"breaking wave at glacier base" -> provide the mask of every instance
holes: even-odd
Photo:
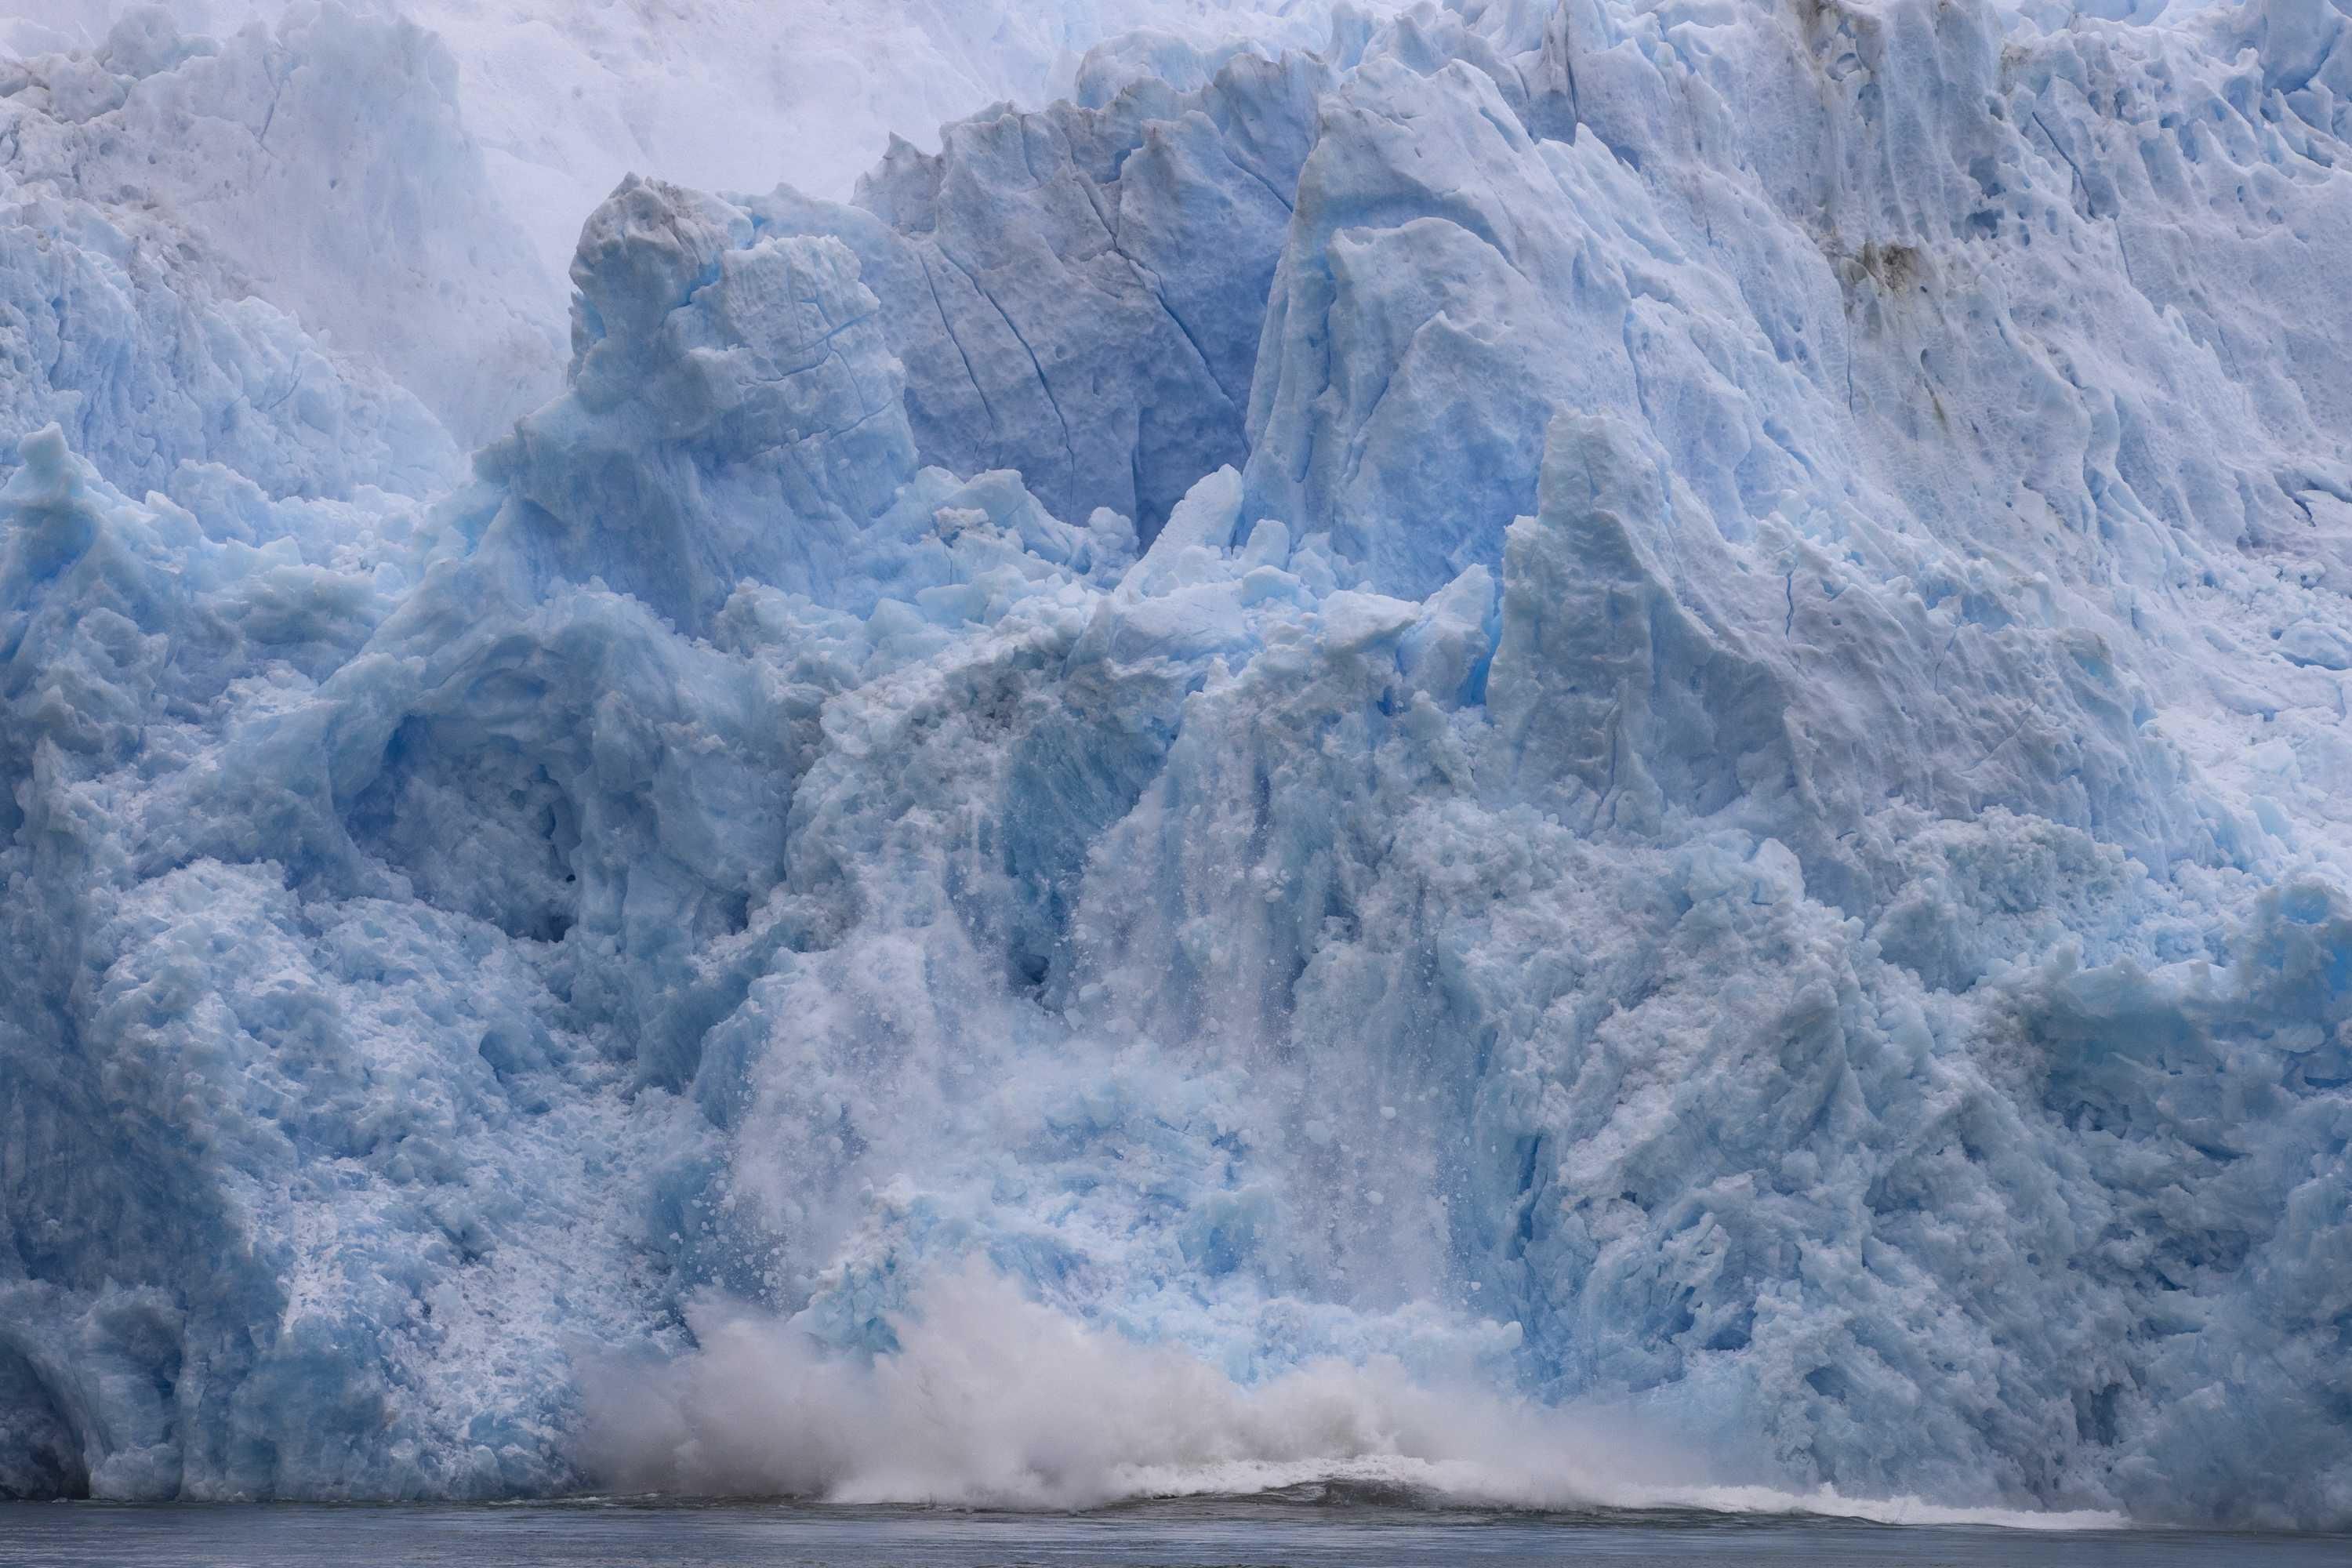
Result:
[[[1425,1382],[1395,1360],[1316,1359],[1250,1385],[1176,1345],[1136,1342],[1031,1300],[1012,1282],[974,1264],[929,1279],[892,1320],[899,1348],[867,1359],[835,1355],[786,1319],[712,1300],[688,1313],[699,1348],[669,1362],[594,1360],[587,1375],[590,1465],[601,1479],[624,1491],[706,1497],[787,1497],[847,1505],[905,1504],[1003,1510],[1087,1510],[1141,1500],[1235,1498],[1323,1489],[1415,1507],[1584,1513],[1623,1510],[1824,1515],[1887,1523],[2073,1530],[2121,1528],[2117,1513],[1947,1507],[1910,1497],[1851,1498],[1828,1486],[1800,1491],[1710,1481],[1706,1460],[1677,1444],[1667,1426],[1629,1409],[1553,1407],[1505,1397],[1475,1381]]]

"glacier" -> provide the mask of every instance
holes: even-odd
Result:
[[[473,132],[452,53],[418,25],[324,5],[216,38],[133,11],[96,44],[0,63],[0,1495],[147,1499],[506,1497],[607,1487],[1047,1505],[1360,1473],[1521,1502],[1807,1500],[1891,1517],[2085,1516],[2341,1528],[2352,1511],[2352,15],[2335,0],[2014,8],[1975,0],[1450,0],[1252,43],[1165,28],[1100,44],[1045,108],[997,104],[886,153],[853,190],[704,191],[631,174],[576,230],[568,349],[533,311],[534,244]],[[274,205],[317,200],[318,233],[278,239]]]

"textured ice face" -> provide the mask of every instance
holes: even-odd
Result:
[[[170,252],[194,247],[231,280],[349,353],[384,367],[469,447],[561,391],[563,279],[586,213],[631,172],[718,190],[766,190],[782,174],[814,196],[843,197],[901,132],[936,142],[935,128],[987,105],[1108,91],[1139,75],[1195,86],[1227,58],[1321,44],[1332,30],[1333,0],[1077,0],[1045,6],[1029,0],[671,0],[661,5],[510,0],[18,0],[0,18],[0,56],[16,59],[25,88],[4,99],[10,172],[101,205],[128,205]],[[1337,8],[1359,34],[1397,0]]]
[[[495,1495],[614,1478],[1053,1501],[1261,1466],[1420,1464],[1521,1497],[1631,1497],[1591,1425],[1641,1433],[1685,1479],[2306,1524],[2351,1518],[2352,905],[2344,856],[2352,506],[2346,16],[2318,3],[2047,32],[1974,5],[1548,6],[1463,0],[1291,53],[1138,39],[1093,57],[1077,106],[990,111],[889,156],[847,205],[625,181],[582,230],[568,385],[442,489],[432,428],[280,318],[237,314],[186,268],[136,272],[89,196],[38,195],[6,300],[56,340],[0,509],[0,932],[12,987],[0,1012],[0,1489],[141,1496]],[[982,1420],[992,1382],[1053,1355],[1067,1398],[1143,1388],[1202,1426],[1095,1426],[1080,1457],[1036,1400]],[[1471,1386],[1565,1409],[1532,1479],[1428,1411],[1427,1390]],[[270,348],[317,370],[355,439],[319,445],[220,390]],[[131,278],[121,316],[57,310],[47,277]],[[892,1471],[893,1433],[944,1424],[935,1463]],[[616,1441],[583,1382],[659,1414]],[[830,1449],[761,1400],[849,1414]],[[53,367],[106,363],[129,392],[110,403]]]
[[[458,118],[457,63],[439,39],[404,19],[357,16],[332,1],[288,6],[274,26],[257,23],[219,38],[185,36],[163,6],[131,6],[86,50],[37,51],[0,68],[12,90],[0,102],[9,182],[101,206],[119,233],[112,243],[81,242],[131,276],[112,287],[144,301],[161,271],[172,294],[254,296],[401,383],[465,446],[485,440],[548,394],[560,362],[547,303],[552,293],[521,232],[495,198],[481,153]],[[332,421],[338,376],[297,365],[272,366],[276,386],[247,372],[223,390],[175,362],[151,395],[193,401],[215,422],[241,393],[264,423],[286,417],[364,452],[371,431],[342,432]],[[95,321],[68,332],[89,353],[170,335],[167,324],[101,331]],[[412,463],[424,457],[425,437],[394,437]],[[86,373],[64,384],[81,387],[104,373]]]

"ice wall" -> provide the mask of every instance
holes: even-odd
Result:
[[[1409,1391],[1470,1386],[1638,1429],[1695,1479],[1946,1503],[2313,1524],[2352,1519],[2347,676],[2352,666],[2347,16],[2319,0],[2047,30],[1974,5],[1461,4],[1280,53],[1139,40],[1093,56],[1076,105],[987,112],[889,156],[847,205],[625,182],[581,234],[568,386],[428,500],[369,468],[313,486],[238,475],[279,448],[176,437],[168,489],[145,477],[134,400],[34,402],[0,524],[0,934],[14,987],[0,1013],[0,1488],[130,1496],[497,1495],[619,1478],[883,1495],[1069,1500],[1067,1442],[982,1440],[921,1475],[866,1462],[918,1383],[975,1410],[1028,1358],[1201,1394],[1201,1429],[1102,1435],[1119,1487],[1182,1488],[1223,1464],[1486,1463]],[[995,1276],[1059,1324],[974,1344],[945,1315]],[[1624,1497],[1587,1443],[1563,1443],[1524,1497]],[[831,1451],[741,1393],[874,1410]],[[26,244],[103,275],[112,230],[48,220]],[[616,1444],[582,1390],[628,1388],[660,1415]],[[142,395],[218,403],[207,382],[148,374]]]
[[[783,172],[812,195],[842,198],[900,132],[919,137],[993,101],[1034,106],[1079,89],[1078,67],[1103,39],[1124,39],[1091,67],[1093,86],[1138,68],[1198,86],[1205,62],[1325,41],[1332,0],[1293,0],[1267,10],[1244,0],[1078,0],[1050,5],[994,0],[682,0],[658,6],[526,0],[20,0],[0,17],[0,69],[14,174],[107,205],[131,207],[206,254],[237,292],[259,298],[415,393],[466,447],[481,444],[562,388],[562,279],[586,213],[631,171],[713,189],[766,190]]]

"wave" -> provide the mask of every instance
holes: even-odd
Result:
[[[1915,1498],[1875,1499],[1705,1480],[1702,1462],[1622,1413],[1544,1407],[1474,1386],[1423,1380],[1393,1360],[1308,1362],[1266,1381],[1244,1384],[1177,1345],[1138,1342],[1028,1300],[1003,1278],[971,1268],[919,1286],[906,1312],[890,1317],[898,1349],[866,1359],[831,1352],[786,1319],[710,1303],[688,1314],[698,1348],[658,1365],[604,1361],[585,1372],[589,1468],[602,1485],[674,1497],[777,1497],[844,1504],[1072,1510],[1153,1500],[1280,1499],[1551,1513],[1657,1511],[1839,1517],[1883,1523],[2071,1530],[2122,1528],[2116,1513],[1947,1506]]]

